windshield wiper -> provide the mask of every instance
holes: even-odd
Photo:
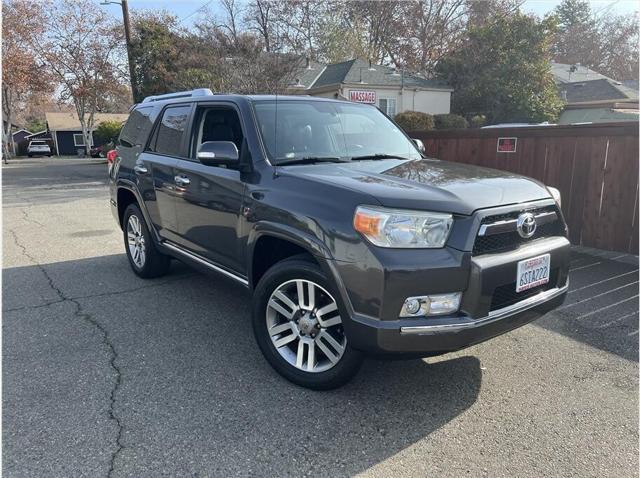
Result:
[[[409,158],[397,155],[389,154],[373,154],[369,155],[356,156],[349,158],[353,161],[362,160],[371,160],[392,159],[396,159],[407,160],[411,158]]]
[[[307,156],[307,157],[278,160],[275,164],[278,166],[298,164],[310,164],[322,162],[331,162],[333,163],[346,162],[339,157],[333,156]]]

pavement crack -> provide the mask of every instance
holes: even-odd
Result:
[[[71,302],[75,307],[74,315],[90,325],[97,330],[102,336],[102,342],[109,352],[109,364],[115,374],[115,380],[110,393],[109,418],[114,421],[117,427],[116,444],[116,449],[112,452],[107,476],[113,476],[115,460],[124,447],[122,444],[123,425],[115,410],[117,394],[122,382],[122,371],[117,364],[118,355],[107,329],[90,314],[84,311],[81,305],[78,298],[67,297],[63,291],[57,286],[45,268],[28,252],[26,247],[20,242],[16,233],[14,230],[9,230],[13,238],[15,245],[21,250],[22,254],[40,270],[51,288],[58,296],[60,299],[51,303]]]
[[[23,218],[25,221],[30,222],[39,226],[40,227],[44,227],[44,225],[38,221],[32,218],[31,217],[28,212],[27,208],[23,208],[22,210]]]

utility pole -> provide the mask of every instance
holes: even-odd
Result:
[[[134,73],[135,71],[132,53],[132,46],[130,24],[130,20],[127,0],[103,0],[100,5],[117,4],[121,5],[123,18],[126,45],[128,61],[133,102],[136,103],[140,101],[139,93]]]

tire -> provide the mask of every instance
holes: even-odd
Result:
[[[332,283],[315,263],[298,256],[277,263],[268,270],[260,280],[254,292],[252,310],[253,327],[256,340],[265,358],[279,374],[295,384],[314,390],[327,390],[343,386],[357,373],[363,361],[363,354],[350,346],[344,333],[338,295]],[[310,288],[314,288],[314,301],[310,300]],[[303,291],[300,301],[299,286]],[[282,294],[289,300],[283,302]]]
[[[161,276],[168,272],[170,265],[170,257],[159,252],[152,239],[142,213],[137,204],[131,204],[126,209],[123,218],[123,234],[125,249],[130,265],[134,273],[142,278],[153,278]]]
[[[28,154],[28,157],[31,158],[34,156],[32,154]]]

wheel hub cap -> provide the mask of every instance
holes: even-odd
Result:
[[[131,215],[128,220],[127,225],[127,241],[131,259],[137,267],[142,268],[144,265],[146,258],[146,251],[145,242],[140,219],[136,215]]]
[[[336,301],[323,287],[309,280],[298,279],[285,282],[275,289],[267,303],[266,318],[267,329],[275,349],[289,364],[303,371],[316,373],[328,370],[339,362],[346,348],[346,339]]]

